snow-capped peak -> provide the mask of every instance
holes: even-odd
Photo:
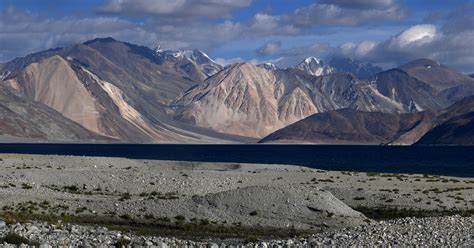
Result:
[[[162,49],[161,51],[161,46],[162,45],[158,44],[157,45],[154,49],[155,54],[159,54],[160,53],[164,51]]]
[[[324,64],[322,60],[318,58],[314,57],[309,57],[305,59],[295,67],[295,68],[303,71],[309,74],[316,76],[326,75],[334,73],[336,70],[333,68]]]
[[[196,49],[192,49],[194,50],[185,50],[173,51],[169,50],[164,52],[165,57],[183,58],[188,60],[196,64],[200,64],[213,63],[218,64],[213,60],[205,53],[200,50]]]
[[[273,70],[277,70],[278,68],[275,64],[268,62],[265,63],[259,64],[258,63],[257,67],[264,68],[264,69],[272,71]]]
[[[314,63],[314,62],[318,64],[321,64],[322,60],[321,62],[321,59],[314,57],[309,57],[305,59],[304,62],[305,63],[307,64]]]

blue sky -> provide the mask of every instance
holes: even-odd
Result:
[[[387,67],[393,67],[419,57],[428,57],[453,66],[465,72],[474,72],[474,17],[474,1],[466,0],[277,0],[0,0],[0,62],[33,52],[59,46],[65,46],[99,37],[111,36],[117,39],[151,47],[159,43],[165,48],[174,49],[200,48],[221,63],[228,63],[244,60],[256,63],[272,61],[288,66],[308,56],[328,57],[333,56],[345,56],[375,63]]]

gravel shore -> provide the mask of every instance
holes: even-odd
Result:
[[[0,214],[8,225],[1,226],[0,238],[12,231],[29,239],[58,246],[62,241],[71,243],[80,242],[93,245],[110,244],[125,236],[141,245],[159,245],[163,242],[169,245],[186,243],[188,239],[230,244],[244,242],[248,240],[275,240],[280,237],[291,238],[294,243],[302,242],[294,236],[305,237],[306,243],[337,246],[383,244],[431,244],[443,246],[444,242],[448,245],[467,245],[472,239],[472,217],[444,217],[394,220],[380,223],[372,219],[400,218],[406,216],[423,216],[472,213],[474,208],[474,179],[438,176],[325,171],[296,166],[227,163],[206,163],[140,160],[117,158],[0,154]],[[132,233],[146,232],[147,237],[134,236]],[[271,245],[288,241],[269,241]],[[62,220],[64,224],[58,225],[57,220]],[[68,223],[81,223],[82,226]],[[203,245],[208,243],[192,243]]]
[[[388,221],[383,221],[362,226],[318,234],[306,237],[285,239],[286,240],[263,240],[251,242],[245,242],[230,244],[226,242],[201,241],[201,242],[179,239],[171,237],[139,236],[129,233],[124,233],[116,231],[111,231],[103,227],[93,227],[68,224],[60,225],[54,225],[36,222],[32,223],[5,225],[0,221],[0,236],[13,232],[32,240],[36,240],[41,247],[56,247],[60,246],[81,247],[108,247],[120,244],[124,245],[128,244],[135,247],[147,247],[151,246],[162,247],[283,247],[346,247],[350,246],[365,247],[383,246],[381,247],[396,246],[402,247],[411,246],[434,247],[473,247],[474,241],[474,217],[448,216],[446,217],[416,218],[406,218]],[[5,243],[3,247],[9,247]]]

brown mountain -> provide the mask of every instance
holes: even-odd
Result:
[[[28,104],[37,104],[48,110],[52,119],[59,121],[67,119],[102,138],[131,142],[221,142],[236,141],[245,142],[260,138],[314,114],[348,108],[365,112],[380,112],[388,114],[407,113],[429,110],[438,111],[467,96],[474,95],[474,80],[452,69],[428,60],[418,60],[392,70],[386,71],[366,80],[359,79],[351,73],[339,72],[321,76],[315,76],[296,69],[284,69],[266,70],[247,63],[234,64],[223,69],[200,50],[172,51],[155,50],[107,38],[102,38],[63,48],[52,49],[15,59],[5,64],[0,64],[0,88]],[[422,122],[422,124],[398,137],[396,142],[405,143],[414,140],[437,123]],[[372,139],[366,138],[371,142],[385,142],[385,139]]]
[[[453,144],[462,145],[474,145],[474,97],[469,97],[458,102],[447,109],[433,121],[435,126],[423,136],[416,144],[429,145],[455,145]]]
[[[345,109],[317,114],[313,115],[277,131],[262,139],[260,143],[308,143],[331,144],[400,144],[409,145],[414,143],[424,145],[449,144],[474,145],[474,96],[466,98],[439,112],[423,111],[423,112],[399,114],[395,113],[365,112],[352,109]]]
[[[334,73],[329,75],[317,76],[311,75],[300,70],[291,69],[279,70],[264,70],[253,65],[244,63],[230,66],[209,78],[202,84],[188,90],[172,104],[176,111],[176,118],[181,121],[222,132],[253,137],[263,137],[278,129],[302,119],[312,114],[347,108],[370,112],[397,113],[406,113],[422,111],[437,111],[445,108],[464,97],[474,94],[474,80],[468,79],[460,73],[444,66],[432,67],[433,71],[446,71],[450,73],[445,79],[450,81],[441,87],[438,81],[431,81],[430,76],[423,76],[423,72],[416,69],[421,62],[436,63],[428,60],[422,60],[402,66],[406,70],[394,69],[383,72],[367,80],[361,80],[349,73]]]
[[[162,60],[151,49],[117,41],[108,38],[95,40],[65,48],[50,50],[16,59],[0,67],[4,87],[27,101],[39,102],[55,110],[65,117],[87,129],[103,136],[130,142],[220,142],[235,138],[174,122],[168,116],[167,104],[184,90],[199,82],[193,80],[181,70],[176,69],[176,61],[169,62]]]
[[[113,139],[101,136],[84,128],[78,124],[64,117],[57,112],[39,103],[27,101],[0,87],[0,140],[4,140],[6,136],[11,138],[10,140],[15,141],[15,137],[27,138],[31,141],[46,140],[57,141],[106,142],[114,141]]]
[[[435,115],[430,112],[424,112],[400,114],[373,112],[366,112],[353,109],[342,109],[313,115],[268,135],[259,142],[264,143],[306,143],[329,144],[386,144],[398,138],[406,132],[415,128],[424,120],[431,118]]]
[[[419,59],[410,62],[406,64],[399,67],[402,70],[421,81],[425,82],[429,84],[436,89],[440,91],[444,90],[451,87],[458,86],[464,84],[470,84],[474,83],[474,81],[470,77],[451,68],[447,66],[431,60],[427,59]]]

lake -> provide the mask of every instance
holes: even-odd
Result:
[[[299,165],[328,170],[339,170],[373,172],[400,173],[415,173],[453,176],[474,177],[474,147],[450,146],[364,146],[342,145],[265,145],[258,144],[230,145],[139,144],[0,144],[0,153],[12,153],[89,156],[123,157],[138,159],[172,160],[193,161],[254,163]]]

